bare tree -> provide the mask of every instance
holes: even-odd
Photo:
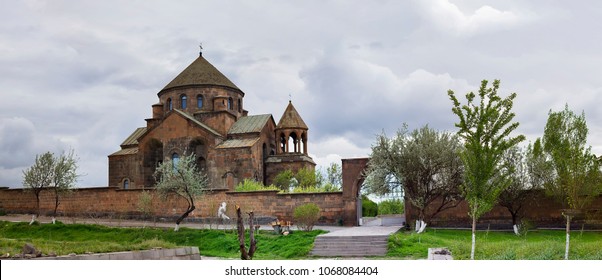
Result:
[[[383,194],[391,191],[399,181],[403,187],[405,196],[412,205],[418,209],[419,216],[415,230],[419,233],[423,232],[430,220],[442,211],[456,206],[461,199],[459,187],[462,181],[462,163],[458,153],[462,147],[456,136],[448,133],[440,133],[426,126],[415,130],[408,134],[405,124],[403,129],[399,130],[396,137],[389,139],[383,134],[378,136],[376,145],[372,146],[372,152],[367,173],[367,184],[373,192]]]
[[[51,152],[47,152],[41,155],[36,155],[35,161],[33,165],[23,171],[23,185],[26,191],[30,191],[34,194],[36,201],[36,211],[32,218],[30,223],[31,225],[40,214],[40,194],[43,189],[51,184],[52,180],[54,164],[54,157]]]
[[[157,182],[156,188],[165,199],[168,195],[173,194],[186,200],[187,204],[186,210],[176,221],[176,225],[173,231],[178,231],[180,223],[193,211],[195,210],[194,199],[198,196],[202,194],[208,183],[206,175],[198,170],[194,154],[182,156],[178,161],[168,160],[159,164],[154,174]]]

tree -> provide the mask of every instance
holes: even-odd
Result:
[[[535,192],[533,190],[538,188],[542,185],[536,181],[531,174],[533,160],[529,160],[532,156],[532,147],[530,144],[526,151],[517,146],[509,149],[504,153],[502,172],[510,179],[509,185],[500,193],[499,200],[499,204],[507,209],[511,215],[513,228],[516,235],[520,234],[520,223],[524,214],[523,207],[528,203],[533,202]]]
[[[416,230],[419,234],[424,231],[428,222],[440,212],[456,206],[461,199],[458,187],[462,181],[462,163],[458,154],[462,147],[456,136],[448,133],[439,133],[427,125],[408,134],[406,125],[398,131],[396,137],[389,139],[384,134],[377,136],[377,144],[372,147],[372,152],[367,173],[368,177],[368,184],[372,191],[381,194],[389,192],[397,186],[397,181],[402,183],[406,199],[418,210],[419,216],[416,224]]]
[[[571,218],[580,213],[584,212],[590,204],[602,191],[602,180],[600,172],[600,162],[591,151],[591,147],[586,147],[588,130],[584,112],[579,116],[570,111],[567,104],[564,110],[559,112],[550,111],[541,142],[542,148],[539,152],[539,156],[545,160],[551,171],[551,176],[546,177],[544,185],[547,194],[554,196],[564,207],[563,215],[566,219],[566,240],[565,259],[569,258],[570,234],[570,228]]]
[[[295,187],[298,187],[304,189],[313,188],[321,186],[323,181],[323,177],[321,173],[308,168],[303,168],[298,170],[294,177],[297,183]]]
[[[54,157],[51,152],[47,152],[41,155],[36,155],[35,161],[33,165],[23,171],[23,185],[26,191],[30,191],[34,194],[36,201],[36,213],[32,216],[32,220],[30,224],[34,222],[36,218],[40,216],[40,199],[39,197],[41,192],[44,188],[49,186],[52,181],[54,164]]]
[[[281,172],[276,175],[273,181],[273,184],[283,191],[289,191],[293,186],[292,178],[293,180],[294,176],[294,173],[290,170],[288,169]]]
[[[56,221],[56,216],[58,207],[60,204],[60,197],[70,192],[73,187],[74,187],[78,177],[77,170],[77,159],[76,159],[73,151],[71,151],[67,154],[64,152],[53,160],[54,163],[51,183],[53,187],[55,202],[52,221],[54,225]]]
[[[180,222],[187,217],[191,212],[195,210],[194,200],[197,196],[201,195],[208,184],[206,175],[198,170],[194,154],[182,156],[177,162],[169,160],[159,164],[154,174],[157,183],[156,187],[159,193],[165,198],[169,195],[172,194],[185,199],[187,203],[187,209],[176,221],[176,225],[173,231],[178,231]]]
[[[284,191],[297,192],[322,192],[339,191],[339,189],[326,182],[321,170],[313,170],[309,168],[298,169],[296,173],[289,169],[283,171],[277,174],[274,179],[273,184],[280,189]]]
[[[464,142],[464,149],[460,154],[465,168],[464,179],[461,189],[464,197],[469,205],[469,215],[472,219],[472,238],[471,259],[474,259],[475,245],[476,222],[481,215],[489,211],[497,200],[498,196],[509,184],[510,180],[501,171],[501,163],[505,151],[513,147],[525,139],[524,135],[511,137],[510,135],[519,125],[518,121],[511,123],[515,115],[511,110],[516,92],[503,99],[498,94],[500,80],[494,80],[492,88],[487,88],[488,80],[482,80],[478,95],[480,100],[475,103],[475,95],[472,91],[466,94],[467,104],[462,106],[451,89],[447,92],[453,104],[452,112],[459,117],[459,122],[454,124],[459,129],[458,134]]]
[[[332,163],[327,167],[326,171],[327,177],[327,183],[337,188],[338,189],[340,189],[342,184],[342,169],[340,164],[336,163]]]

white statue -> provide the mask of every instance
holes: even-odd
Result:
[[[225,221],[226,220],[230,220],[230,218],[225,214],[226,212],[226,202],[222,202],[220,207],[219,207],[217,215],[219,219],[220,218]]]

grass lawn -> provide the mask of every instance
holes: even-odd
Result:
[[[566,233],[561,230],[535,230],[530,232],[525,236],[517,236],[510,232],[503,232],[483,231],[477,232],[476,241],[475,259],[486,260],[551,260],[564,259]],[[470,259],[471,241],[471,232],[467,230],[433,229],[428,229],[424,234],[418,234],[411,232],[403,232],[392,235],[389,240],[389,251],[386,257],[397,259],[401,258],[414,259],[427,257],[427,249],[435,247],[447,247],[452,252],[454,259]],[[602,232],[590,232],[572,231],[569,255],[569,259],[592,260],[602,260]]]
[[[0,256],[8,253],[12,255],[19,254],[24,243],[31,243],[39,250],[46,254],[53,252],[58,255],[122,251],[150,249],[156,247],[171,248],[181,246],[198,246],[202,255],[238,259],[240,255],[236,231],[230,230],[205,230],[182,228],[177,233],[170,228],[117,228],[86,224],[39,224],[17,223],[0,221]],[[535,230],[522,237],[515,236],[512,232],[477,232],[476,259],[521,259],[546,260],[564,258],[565,231]],[[428,229],[425,233],[419,235],[413,232],[402,232],[392,235],[389,239],[389,251],[385,259],[426,259],[427,249],[431,247],[446,247],[451,250],[455,259],[469,259],[471,236],[469,230],[454,230]],[[258,244],[255,259],[281,260],[286,259],[312,259],[308,256],[316,236],[326,232],[318,230],[310,232],[295,231],[287,236],[276,235],[271,231],[260,231],[257,237]],[[602,232],[587,232],[573,231],[571,237],[570,258],[602,260]]]
[[[0,221],[0,255],[8,254],[12,255],[19,254],[25,243],[31,243],[39,250],[46,254],[53,252],[59,255],[65,255],[71,253],[81,254],[89,252],[97,253],[149,249],[155,247],[171,248],[181,246],[198,246],[202,255],[229,258],[240,258],[238,239],[236,231],[230,230],[203,230],[182,228],[177,232],[167,228],[115,228],[98,225],[82,224],[39,224],[17,223]],[[257,237],[258,248],[253,259],[299,259],[307,256],[312,247],[315,236],[325,232],[321,231],[306,232],[296,231],[287,236],[277,235],[270,231],[260,231]]]

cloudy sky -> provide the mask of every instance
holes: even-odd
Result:
[[[74,149],[79,158],[81,178],[78,186],[107,186],[108,156],[119,149],[119,144],[137,127],[145,126],[145,118],[151,117],[151,105],[158,101],[157,93],[198,56],[198,45],[202,41],[204,56],[246,93],[244,106],[252,114],[272,113],[278,122],[291,94],[293,103],[310,128],[308,150],[318,164],[323,165],[345,158],[368,156],[376,134],[384,131],[390,136],[405,122],[412,129],[428,124],[436,129],[453,131],[456,118],[451,112],[451,103],[446,93],[450,88],[460,95],[477,90],[481,80],[501,79],[501,95],[517,92],[514,109],[521,124],[518,130],[531,141],[542,135],[549,110],[561,111],[566,103],[575,112],[585,112],[589,128],[589,143],[596,154],[602,154],[602,51],[602,1],[493,1],[447,0],[393,1],[172,1],[21,1],[0,0],[0,86],[0,186],[20,187],[23,169],[32,164],[36,154]]]

